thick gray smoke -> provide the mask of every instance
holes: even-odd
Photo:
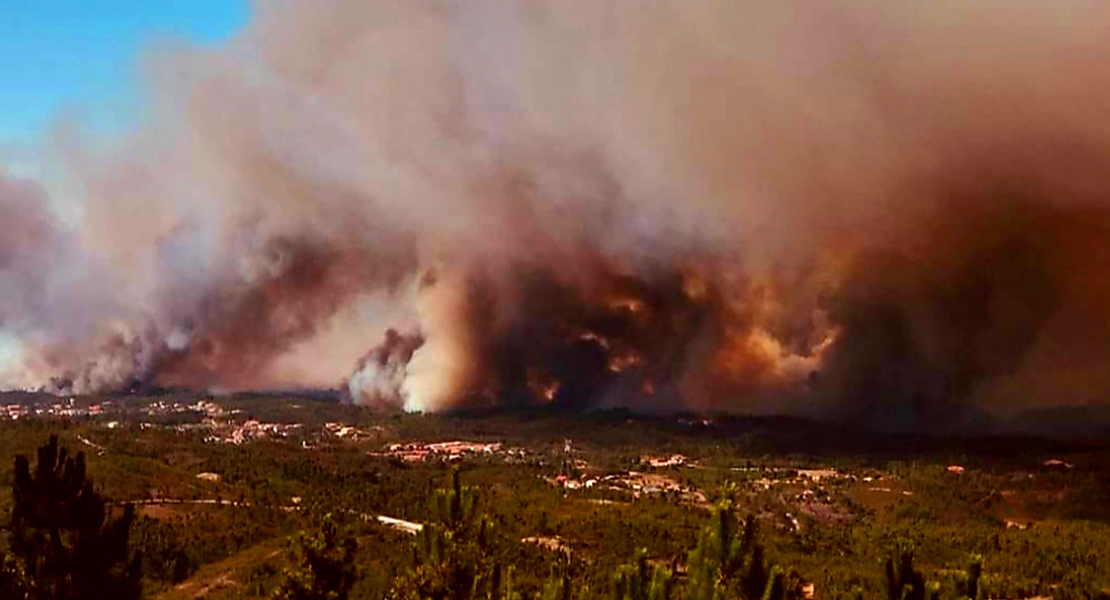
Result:
[[[1110,97],[1110,8],[1099,2],[986,1],[895,6],[877,2],[483,1],[288,0],[258,4],[253,25],[222,49],[152,47],[150,115],[134,135],[110,152],[82,144],[80,131],[65,131],[51,147],[76,190],[47,202],[42,186],[8,177],[0,183],[3,384],[81,392],[162,384],[217,389],[344,386],[355,401],[427,410],[456,406],[545,402],[831,413],[868,422],[931,426],[974,406],[993,408],[1106,400],[1110,389],[1110,125],[1102,113]],[[59,222],[45,206],[72,206],[77,217]]]

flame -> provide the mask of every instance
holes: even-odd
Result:
[[[527,373],[527,382],[528,386],[535,396],[537,398],[549,403],[554,402],[562,384],[550,373],[543,369],[536,367],[530,367]]]
[[[703,275],[692,269],[688,269],[683,272],[683,291],[688,298],[693,301],[703,301],[708,296],[709,286],[707,279]]]
[[[645,309],[645,304],[643,300],[632,296],[624,295],[614,295],[606,299],[606,306],[609,310],[617,312],[623,311],[635,315],[642,313]]]
[[[612,373],[619,373],[631,368],[635,368],[644,365],[645,361],[643,356],[634,350],[629,349],[622,351],[614,351],[609,354],[607,367]]]

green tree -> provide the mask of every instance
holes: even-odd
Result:
[[[978,600],[984,596],[981,583],[983,559],[982,555],[976,554],[972,554],[969,559],[968,567],[966,571],[960,574],[957,584],[957,592],[960,597],[972,600]]]
[[[492,558],[492,526],[486,518],[478,513],[478,492],[476,488],[462,485],[458,470],[452,470],[451,487],[435,491],[432,497],[433,519],[422,527],[413,544],[413,568],[396,580],[391,597],[409,600],[457,600],[514,598],[517,594],[513,590],[511,572],[505,569]]]
[[[33,472],[26,456],[16,456],[12,487],[14,504],[11,513],[9,543],[11,556],[4,559],[6,576],[0,576],[13,591],[12,597],[30,600],[126,600],[140,598],[142,593],[141,557],[129,550],[129,534],[135,517],[133,506],[125,506],[121,517],[108,521],[105,502],[87,478],[85,456],[80,452],[72,458],[65,449],[59,449],[57,436],[52,435],[47,444],[38,449],[36,466]]]
[[[646,551],[641,549],[636,555],[632,564],[620,567],[614,575],[613,590],[613,600],[670,600],[673,589],[673,575],[670,569],[657,565],[654,569],[649,568]]]
[[[343,533],[332,515],[328,513],[323,518],[319,530],[310,535],[303,533],[297,536],[290,547],[290,558],[294,565],[285,570],[282,582],[273,597],[277,600],[347,600],[350,590],[359,578],[355,563],[355,555],[358,548],[357,541],[352,537]]]
[[[561,570],[553,569],[548,581],[543,590],[540,596],[540,600],[571,600],[573,591],[573,586],[570,575],[565,568]]]
[[[783,573],[777,568],[769,568],[765,563],[763,546],[757,541],[757,524],[753,516],[748,516],[741,525],[737,518],[732,503],[730,490],[726,490],[716,507],[713,521],[701,531],[697,547],[689,555],[689,572],[687,592],[690,598],[698,600],[722,600],[731,598],[781,600],[784,593]]]
[[[936,600],[939,596],[939,585],[935,582],[926,582],[923,574],[914,568],[914,550],[906,544],[898,549],[895,557],[888,558],[885,565],[885,571],[889,600]]]
[[[983,557],[979,554],[975,554],[970,557],[969,566],[967,572],[967,585],[966,596],[973,600],[977,600],[983,596],[980,584],[982,572]]]

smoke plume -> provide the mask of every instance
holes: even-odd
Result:
[[[173,385],[219,390],[343,385],[354,401],[420,410],[524,404],[803,412],[908,428],[942,426],[973,410],[1103,402],[1110,396],[1110,127],[1103,110],[1110,100],[1110,7],[1098,2],[985,1],[896,6],[877,2],[796,2],[560,0],[505,1],[284,0],[257,4],[252,25],[221,48],[153,45],[146,60],[151,101],[137,130],[110,150],[83,142],[80,128],[62,127],[49,147],[71,183],[64,193],[9,176],[0,181],[0,319],[4,386],[80,392]]]

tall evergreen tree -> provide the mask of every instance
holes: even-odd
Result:
[[[391,593],[393,598],[409,600],[434,600],[509,599],[517,595],[512,590],[512,575],[492,558],[491,523],[478,512],[478,492],[476,488],[462,485],[458,470],[452,471],[450,488],[437,490],[432,497],[433,519],[423,526],[413,546],[413,567],[397,581]]]
[[[71,457],[65,449],[59,449],[57,436],[52,435],[47,444],[38,449],[36,466],[33,471],[26,456],[16,456],[12,488],[14,503],[11,513],[9,543],[11,555],[6,560],[8,574],[5,578],[16,591],[13,597],[31,600],[125,600],[141,598],[142,589],[141,558],[129,550],[130,530],[135,517],[133,506],[125,505],[122,516],[108,521],[105,502],[87,477],[84,452]]]
[[[657,565],[653,570],[649,567],[646,550],[639,550],[636,555],[632,564],[621,566],[614,575],[612,600],[670,600],[673,589],[673,574],[669,569]]]
[[[293,542],[290,553],[294,565],[285,570],[283,581],[274,595],[275,600],[346,600],[358,577],[355,561],[357,542],[353,537],[343,534],[331,513],[324,515],[319,531],[310,535],[302,534]]]
[[[936,600],[939,596],[939,584],[932,582],[926,582],[923,574],[914,568],[914,550],[908,546],[901,546],[895,556],[888,559],[885,565],[885,569],[889,600]]]
[[[973,554],[970,558],[968,568],[966,572],[967,576],[965,596],[973,600],[978,600],[983,596],[980,584],[982,574],[983,556],[978,554]]]
[[[570,576],[565,568],[561,570],[553,569],[551,575],[540,596],[540,600],[571,600],[573,592],[573,584]]]
[[[688,597],[698,600],[723,600],[735,598],[746,600],[782,600],[784,592],[783,576],[780,570],[768,569],[765,563],[763,546],[757,541],[757,524],[754,517],[749,515],[741,525],[736,516],[731,499],[731,490],[726,489],[723,499],[716,506],[712,522],[701,531],[697,547],[689,554]]]

